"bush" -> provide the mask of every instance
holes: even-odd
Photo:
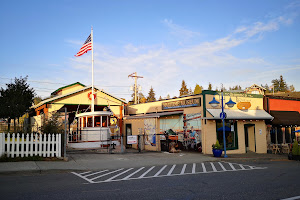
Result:
[[[298,142],[295,140],[293,144],[292,151],[292,155],[296,155],[294,156],[299,155],[300,155],[300,149],[298,145]]]
[[[41,128],[42,133],[64,133],[64,125],[63,123],[59,121],[60,116],[59,113],[54,113],[49,119],[45,119]]]

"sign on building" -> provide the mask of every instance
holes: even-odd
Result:
[[[201,106],[201,98],[192,98],[194,99],[189,99],[181,100],[166,102],[162,103],[162,110],[173,109],[179,108],[183,108],[192,107]]]
[[[130,135],[132,136],[127,136],[127,144],[137,144],[137,135]]]

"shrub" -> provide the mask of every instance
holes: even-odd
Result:
[[[294,156],[299,155],[300,155],[300,149],[298,145],[298,142],[295,140],[293,144],[292,151],[292,155],[296,155]]]

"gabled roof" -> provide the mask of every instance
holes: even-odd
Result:
[[[91,86],[87,86],[85,87],[80,89],[63,95],[53,97],[40,102],[40,103],[31,107],[31,108],[35,108],[34,109],[39,107],[47,103],[50,103],[56,100],[72,95],[89,89],[93,87]],[[110,94],[106,92],[95,87],[93,88],[111,97],[124,103],[125,103],[127,102]]]
[[[53,92],[52,91],[51,95],[55,95],[56,94],[63,89],[70,87],[77,84],[82,86],[85,87],[86,87],[86,86],[79,82],[77,82],[75,83],[61,87],[62,88],[59,88]]]
[[[267,90],[263,87],[256,84],[253,84],[253,85],[245,89],[245,91],[246,91],[252,88],[259,88],[265,91]]]

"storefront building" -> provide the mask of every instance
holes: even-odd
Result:
[[[191,138],[197,145],[201,143],[203,154],[212,154],[212,146],[218,138],[220,143],[223,143],[223,130],[220,117],[221,107],[217,108],[213,108],[209,103],[214,98],[221,103],[221,94],[214,91],[204,90],[201,94],[186,96],[174,99],[170,99],[129,106],[127,108],[127,114],[124,121],[124,133],[127,135],[145,135],[149,143],[143,147],[147,150],[161,151],[161,143],[165,138],[161,135],[170,129],[177,133],[177,140],[182,142],[183,146],[191,144],[186,139]],[[225,130],[227,149],[227,154],[236,153],[245,153],[250,151],[258,153],[267,153],[267,147],[266,136],[267,128],[264,120],[273,120],[272,116],[263,110],[263,95],[257,94],[233,93],[225,93],[225,103],[231,98],[237,104],[232,108],[224,108],[227,115]],[[188,135],[194,132],[192,137]]]

